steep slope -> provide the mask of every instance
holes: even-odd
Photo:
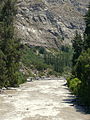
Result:
[[[85,25],[83,18],[83,16],[87,10],[87,7],[88,3],[90,0],[18,0],[17,4],[18,8],[18,12],[17,16],[16,27],[18,32],[18,36],[23,40],[23,43],[26,43],[30,45],[39,46],[53,47],[55,48],[60,47],[61,43],[62,44],[70,43],[70,41],[73,37],[74,34],[76,30],[80,31],[81,33],[84,31]]]

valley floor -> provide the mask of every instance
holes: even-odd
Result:
[[[65,86],[66,82],[64,79],[59,79],[61,80],[44,80],[38,81],[28,82],[20,86],[21,87],[14,90],[3,91],[5,92],[1,94],[0,95],[0,120],[90,120],[90,114],[86,114],[82,108],[82,107],[76,105],[72,102],[75,98],[69,91],[67,87]]]

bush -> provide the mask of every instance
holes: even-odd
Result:
[[[75,79],[72,79],[68,82],[70,82],[69,85],[70,88],[72,92],[76,95],[78,95],[81,82],[78,78],[73,78]]]
[[[48,67],[48,65],[43,63],[38,63],[35,65],[37,70],[40,71],[46,70]]]
[[[49,71],[48,74],[49,75],[54,75],[56,77],[62,76],[60,75],[62,74],[55,71],[53,69]]]
[[[18,85],[23,83],[26,82],[26,78],[24,74],[20,72],[17,72],[18,79],[17,77],[18,84],[17,85],[19,86],[14,86],[16,87],[20,86]]]
[[[41,72],[37,75],[40,77],[45,76],[45,73]]]
[[[75,78],[76,77],[72,75],[68,77],[67,77],[66,81],[67,79],[67,84],[69,88],[71,80]]]
[[[46,51],[44,47],[39,47],[39,52],[40,54],[44,54]]]
[[[68,88],[70,85],[71,78],[69,77],[67,78],[67,82]]]

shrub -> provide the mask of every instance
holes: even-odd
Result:
[[[69,85],[70,88],[72,92],[76,95],[78,95],[81,82],[78,78],[73,78],[75,79],[72,79],[68,82],[70,82]]]
[[[23,73],[19,72],[17,73],[18,75],[18,85],[23,83],[26,82],[26,77]]]
[[[66,81],[67,79],[67,84],[69,88],[71,80],[75,78],[76,77],[72,75],[68,77],[67,77]]]

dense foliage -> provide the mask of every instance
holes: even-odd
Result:
[[[86,27],[84,35],[85,36],[84,47],[86,51],[89,47],[90,49],[90,6],[89,4],[88,11],[85,17]]]
[[[86,27],[84,34],[84,37],[83,42],[80,36],[78,40],[77,38],[77,34],[76,34],[73,44],[74,53],[72,63],[73,61],[73,68],[72,75],[71,77],[67,79],[68,86],[69,86],[73,93],[77,95],[83,104],[90,106],[90,5],[87,13],[85,17]]]
[[[1,4],[0,5],[0,86],[3,87],[14,86],[14,87],[19,85],[19,71],[20,67],[19,69],[20,56],[21,52],[20,54],[20,41],[17,39],[16,38],[14,34],[14,24],[13,26],[14,22],[16,13],[15,1],[16,2],[15,0],[6,0],[1,2],[3,3]]]
[[[72,48],[68,48],[67,53],[65,48],[63,51],[61,50],[48,49],[48,51],[46,48],[37,46],[38,47],[32,47],[24,46],[24,50],[22,59],[22,63],[27,67],[33,71],[36,71],[37,70],[40,75],[51,75],[60,76],[62,73],[70,71],[70,69],[72,65],[71,61],[72,57]],[[31,72],[30,75],[32,76]]]
[[[72,47],[74,48],[73,59],[72,60],[73,66],[76,64],[77,60],[81,53],[83,49],[83,41],[81,35],[76,31],[75,37],[72,42]]]
[[[77,62],[75,70],[76,71],[75,76],[77,76],[81,81],[80,89],[79,90],[79,94],[80,98],[85,104],[90,105],[90,49],[87,50],[83,53],[81,54]]]
[[[62,74],[66,69],[64,68],[67,68],[69,70],[71,68],[72,64],[71,60],[72,58],[72,49],[70,49],[66,52],[67,51],[60,51],[56,54],[53,55],[52,53],[45,53],[44,56],[45,63],[46,63],[53,66],[54,70],[54,71],[58,72]]]
[[[48,65],[44,63],[44,60],[42,56],[40,56],[42,52],[40,52],[41,48],[40,49],[38,48],[34,48],[36,47],[31,48],[27,46],[24,46],[23,54],[22,61],[23,64],[30,69],[33,69],[31,70],[36,69],[39,71],[42,71],[48,68],[49,66]],[[37,53],[38,51],[38,55]],[[44,49],[44,48],[43,47],[43,49]]]
[[[0,51],[0,88],[4,87],[7,77],[6,73],[7,75],[6,65],[6,61],[5,63],[6,59],[5,56],[1,50]]]

